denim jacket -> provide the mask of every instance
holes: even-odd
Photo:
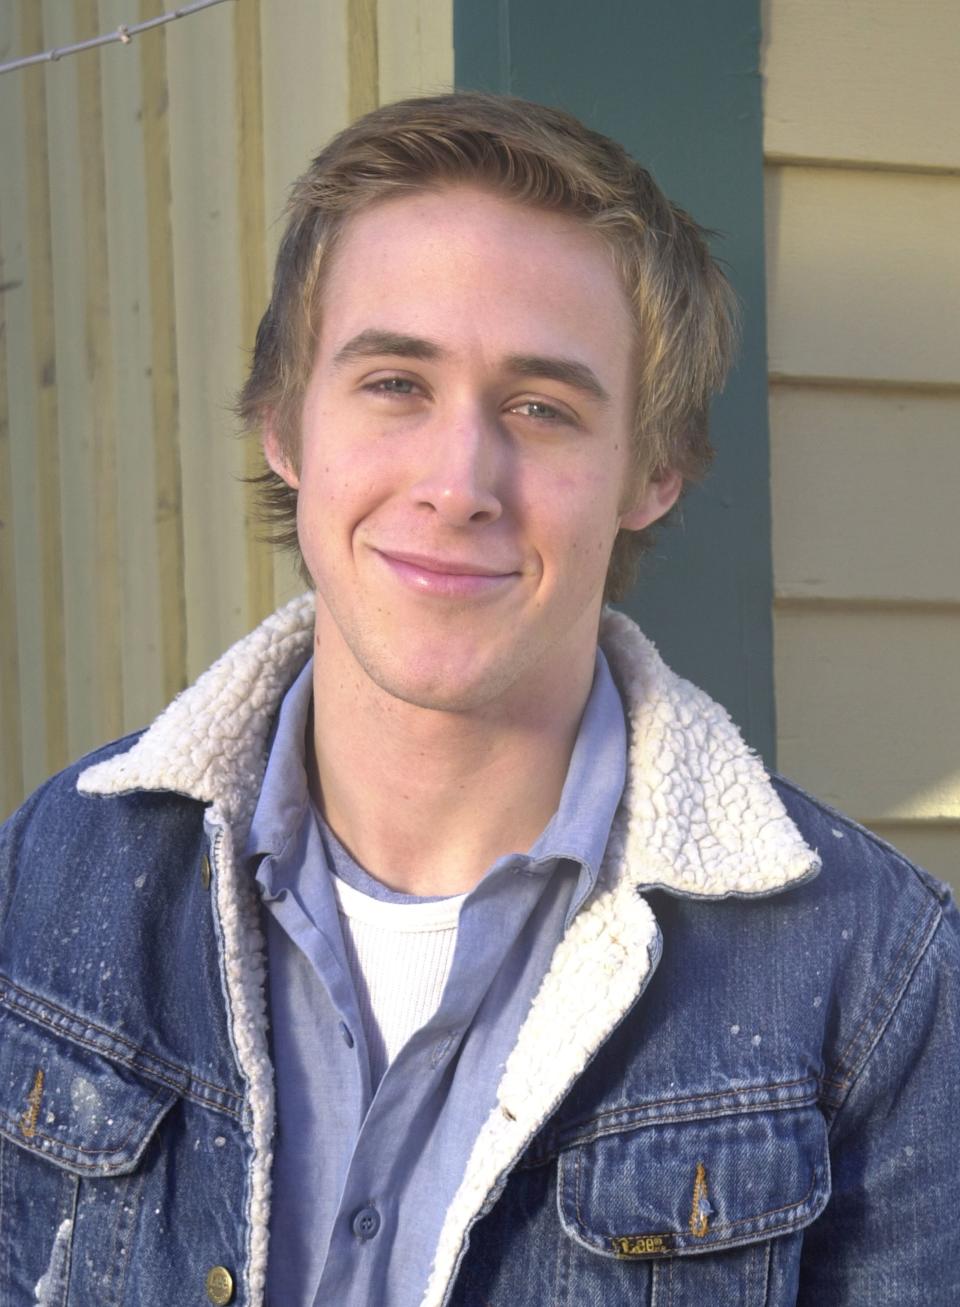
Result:
[[[630,771],[599,884],[560,944],[501,1076],[497,1105],[480,1132],[443,1229],[422,1307],[635,1307],[814,1307],[943,1307],[960,1302],[960,1230],[955,1213],[960,1157],[960,925],[946,889],[867,832],[763,771],[718,705],[670,672],[628,619],[607,613],[601,640],[629,712]],[[274,1105],[264,986],[264,947],[255,895],[237,858],[257,796],[271,723],[285,689],[310,650],[312,607],[306,598],[290,604],[232,649],[141,736],[118,742],[46,783],[0,831],[0,1307],[264,1303]]]

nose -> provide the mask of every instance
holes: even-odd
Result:
[[[490,523],[498,519],[503,511],[501,484],[504,473],[500,435],[495,423],[481,412],[474,411],[459,417],[439,419],[425,434],[421,446],[421,460],[411,492],[418,507],[437,514],[444,523],[453,526]]]

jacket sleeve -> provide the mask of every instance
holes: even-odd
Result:
[[[3,964],[3,939],[7,921],[20,880],[44,874],[51,850],[55,849],[59,857],[75,846],[88,827],[85,813],[77,820],[78,806],[85,802],[77,793],[77,779],[86,767],[130,748],[139,735],[133,732],[75,761],[62,771],[46,779],[0,827],[0,969]],[[45,856],[35,856],[35,845],[42,844]]]
[[[960,1295],[960,918],[946,891],[942,890],[942,909],[916,949],[902,952],[894,964],[900,976],[889,975],[888,1002],[881,994],[872,1010],[864,1015],[855,1036],[868,1051],[854,1074],[843,1085],[842,1099],[830,1125],[832,1196],[824,1215],[806,1231],[797,1303],[804,1307],[955,1307]]]

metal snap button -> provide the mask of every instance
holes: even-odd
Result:
[[[231,1301],[234,1293],[234,1282],[231,1274],[225,1267],[218,1265],[213,1267],[208,1271],[205,1282],[206,1293],[209,1301],[219,1307],[223,1307]]]
[[[200,876],[202,885],[205,890],[209,889],[211,882],[211,868],[208,856],[204,853],[201,858],[200,865]]]
[[[381,1219],[376,1209],[372,1207],[366,1207],[359,1210],[353,1218],[352,1227],[354,1234],[362,1240],[372,1239],[377,1233],[380,1227]]]

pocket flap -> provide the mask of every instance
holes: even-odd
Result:
[[[560,1155],[558,1204],[566,1233],[596,1252],[615,1257],[640,1258],[704,1252],[783,1234],[811,1223],[824,1209],[831,1191],[826,1123],[814,1105],[784,1110],[767,1110],[694,1121],[662,1122],[589,1140]]]
[[[110,1176],[133,1170],[156,1127],[178,1095],[167,1087],[143,1082],[125,1068],[23,1017],[0,1009],[0,1132],[14,1143],[83,1176]]]

